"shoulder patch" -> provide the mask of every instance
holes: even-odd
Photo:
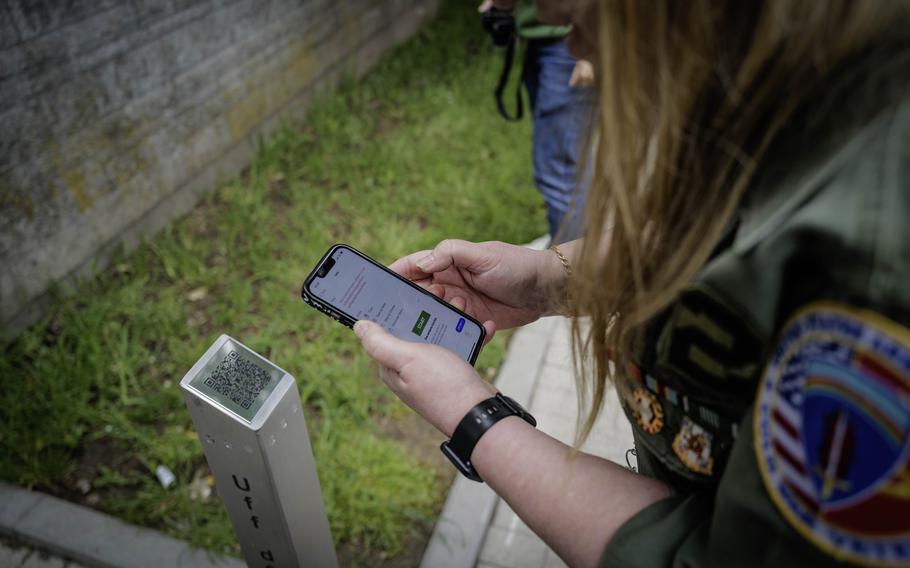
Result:
[[[830,555],[862,564],[910,566],[910,331],[878,314],[829,303],[817,303],[798,313],[784,328],[760,381],[755,413],[755,448],[764,484],[780,513],[806,538]]]

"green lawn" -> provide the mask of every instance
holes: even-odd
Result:
[[[333,534],[346,559],[355,564],[380,564],[418,549],[443,501],[450,472],[438,451],[415,450],[421,436],[438,445],[439,435],[413,432],[422,424],[380,384],[350,331],[305,306],[298,296],[302,279],[330,244],[344,241],[385,262],[448,237],[525,242],[545,232],[544,209],[530,178],[529,123],[509,124],[498,118],[491,95],[501,64],[501,54],[490,47],[471,4],[446,3],[438,20],[385,58],[369,76],[318,98],[302,124],[289,124],[265,142],[246,173],[217,187],[187,216],[54,304],[42,322],[0,348],[0,479],[57,494],[215,550],[239,553],[230,525],[216,494],[206,501],[197,494],[210,475],[177,385],[181,377],[221,332],[231,334],[294,374],[299,381]],[[483,352],[477,367],[489,377],[502,358],[504,346],[499,338]],[[152,474],[158,464],[169,465],[179,482],[165,491]]]

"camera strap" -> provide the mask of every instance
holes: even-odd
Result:
[[[514,116],[509,114],[505,107],[503,99],[503,95],[506,88],[511,71],[514,59],[516,46],[519,42],[518,35],[513,35],[506,47],[504,65],[495,92],[495,97],[498,110],[500,114],[505,120],[513,122],[522,120],[523,114],[523,102],[521,94],[522,81],[524,76],[524,65],[522,65],[522,72],[517,82],[515,96],[516,101],[515,106],[515,112]]]

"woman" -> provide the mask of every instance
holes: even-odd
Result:
[[[910,248],[908,166],[910,162],[910,23],[907,2],[696,1],[681,2],[601,1],[539,5],[554,23],[572,23],[574,55],[593,61],[599,96],[584,238],[540,253],[501,243],[446,242],[398,260],[392,268],[485,322],[486,332],[522,325],[550,312],[589,317],[590,326],[572,325],[580,362],[592,393],[580,439],[588,433],[609,382],[615,383],[633,427],[642,475],[564,446],[515,415],[484,429],[468,458],[475,471],[570,565],[822,565],[844,560],[864,564],[910,565]],[[391,390],[447,436],[494,389],[455,356],[439,347],[400,342],[364,320],[354,329]]]

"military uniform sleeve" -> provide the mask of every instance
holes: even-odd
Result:
[[[610,543],[603,558],[604,566],[730,566],[835,565],[843,560],[858,564],[910,566],[910,330],[876,312],[828,302],[815,302],[798,311],[785,326],[761,376],[755,403],[744,418],[741,439],[735,446],[716,492],[704,491],[668,498],[640,512],[621,528]]]
[[[825,565],[825,557],[809,547],[784,523],[765,494],[754,455],[748,444],[738,444],[731,456],[725,475],[716,494],[705,492],[673,496],[658,502],[643,510],[624,525],[616,534],[605,551],[600,565],[607,567],[625,566],[634,567],[756,566]]]
[[[625,524],[614,536],[602,557],[601,567],[671,567],[675,568],[709,566],[818,566],[839,565],[791,528],[780,515],[763,487],[752,445],[738,444],[734,450],[716,495],[707,492],[673,496],[658,502],[643,510]],[[745,437],[754,434],[748,425],[743,433]]]

